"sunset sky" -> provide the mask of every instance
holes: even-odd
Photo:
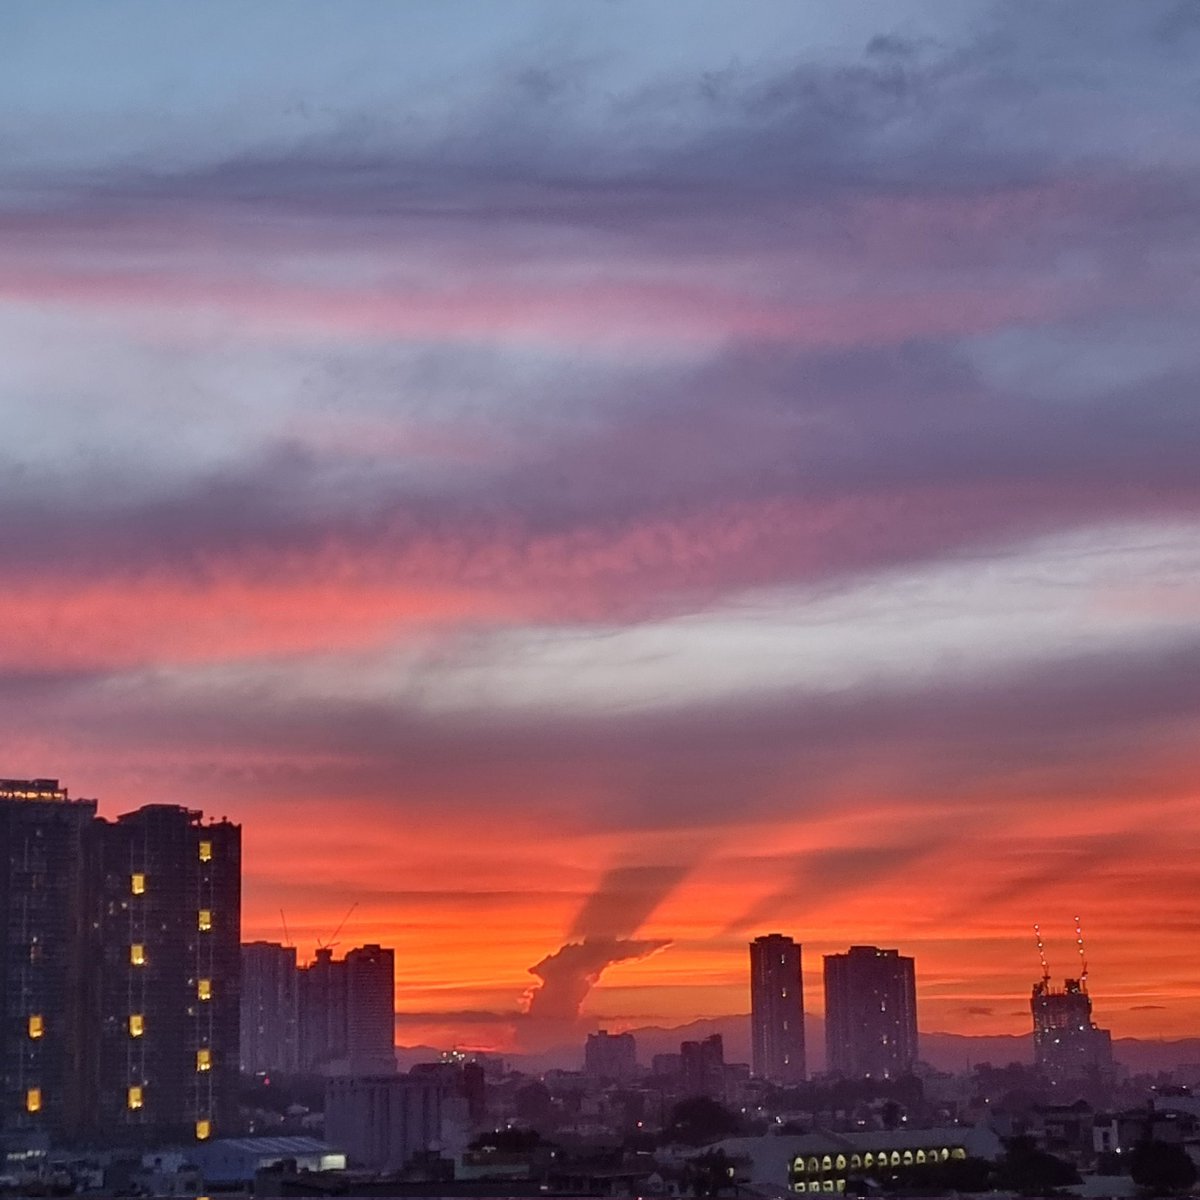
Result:
[[[1026,1032],[1040,920],[1055,976],[1075,971],[1074,916],[1085,924],[1097,1018],[1121,1037],[1200,1034],[1200,9],[1193,3],[721,0],[466,0],[48,5],[17,0],[0,21],[0,776],[55,776],[110,815],[150,802],[184,803],[244,823],[246,938],[282,939],[280,909],[304,955],[358,902],[338,941],[397,947],[399,1041],[522,1049],[602,1023],[618,1028],[748,1011],[747,940],[777,930],[804,942],[810,1010],[820,1011],[820,955],[866,941],[916,956],[921,1028],[980,1034]]]

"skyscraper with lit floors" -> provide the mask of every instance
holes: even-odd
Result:
[[[893,949],[882,949],[872,946],[852,946],[847,953],[824,956],[824,978],[827,1062],[829,1070],[851,1078],[892,1079],[912,1071],[917,1059],[918,1041],[914,960]]]
[[[750,945],[752,1065],[755,1076],[784,1084],[802,1082],[806,1077],[805,1042],[801,946],[791,938],[777,933],[756,938]]]
[[[203,1140],[235,1127],[239,1070],[240,890],[240,827],[225,821],[205,823],[200,812],[170,805],[153,805],[97,825],[101,995],[96,1090],[96,1132],[118,1141],[147,1144],[171,1138]]]
[[[85,1061],[89,1045],[85,983],[92,966],[87,950],[89,877],[88,866],[89,836],[97,808],[94,800],[70,800],[67,790],[51,779],[0,780],[0,1140],[12,1145],[58,1140],[76,1135],[89,1107]]]

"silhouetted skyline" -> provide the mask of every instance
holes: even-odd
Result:
[[[1097,1023],[1117,1037],[1185,1035],[1200,1021],[1190,908],[1200,836],[1200,407],[1196,404],[1200,151],[1192,130],[1200,27],[1189,4],[896,0],[892,3],[692,0],[365,2],[303,13],[283,2],[48,7],[18,0],[0,10],[0,708],[0,770],[15,777],[55,775],[110,817],[148,803],[184,804],[244,827],[244,938],[282,941],[281,909],[303,960],[357,899],[344,942],[395,947],[401,1042],[514,1049],[749,1010],[745,944],[777,928],[805,945],[808,996],[821,996],[820,958],[860,942],[916,957],[923,1028],[972,1034],[1025,1033],[1038,965],[1028,929],[1042,921],[1056,977],[1070,969],[1072,917],[1081,910],[1093,941]]]

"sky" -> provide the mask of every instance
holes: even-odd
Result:
[[[1200,1030],[1196,866],[1200,845],[1200,11],[1191,2],[848,0],[471,0],[45,5],[14,0],[0,22],[0,775],[56,777],[111,815],[151,802],[187,804],[244,825],[244,937],[294,940],[305,957],[357,903],[337,940],[395,945],[399,1042],[522,1050],[610,1030],[748,1011],[748,939],[778,930],[804,943],[808,1009],[821,1011],[820,955],[867,942],[916,956],[921,1028],[969,1034],[1025,1033],[1040,921],[1054,976],[1076,973],[1074,918],[1083,919],[1097,1018],[1118,1036],[1181,1037]]]

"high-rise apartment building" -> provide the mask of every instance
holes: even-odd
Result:
[[[1054,988],[1047,973],[1033,988],[1031,998],[1035,1061],[1038,1068],[1055,1084],[1086,1077],[1091,1074],[1112,1071],[1113,1059],[1110,1032],[1097,1026],[1092,1019],[1092,1002],[1087,990],[1086,975],[1079,979],[1065,979],[1062,989]]]
[[[150,1142],[167,1137],[205,1139],[236,1124],[240,1045],[240,827],[227,822],[205,823],[200,812],[170,805],[153,805],[97,825],[99,848],[101,1022],[96,1107],[98,1130],[131,1142]]]
[[[170,1139],[204,1139],[236,1126],[240,953],[240,828],[225,822],[205,824],[200,813],[172,806],[151,806],[111,821],[96,819],[94,801],[74,802],[52,779],[0,783],[0,1134],[45,1135],[54,1140],[141,1144]]]
[[[882,949],[872,946],[852,946],[846,954],[827,955],[824,959],[824,980],[827,1062],[829,1070],[850,1078],[892,1079],[911,1071],[916,1063],[918,1046],[914,960],[893,949]]]
[[[604,1029],[588,1035],[585,1046],[584,1069],[588,1076],[598,1081],[626,1082],[635,1078],[637,1073],[636,1042],[632,1033],[610,1034]]]
[[[784,1084],[802,1082],[806,1076],[801,946],[791,938],[778,934],[757,937],[750,945],[752,1058],[755,1076]]]
[[[292,1073],[299,1070],[299,1042],[298,975],[296,951],[294,947],[261,941],[242,944],[241,1013],[241,1069],[248,1074],[277,1072]]]
[[[685,1093],[690,1096],[707,1096],[719,1100],[725,1097],[725,1069],[723,1040],[721,1034],[713,1034],[702,1040],[682,1042],[680,1046],[680,1080]]]
[[[31,1139],[75,1137],[88,1111],[86,1055],[89,1047],[87,982],[94,965],[88,952],[89,836],[96,809],[95,800],[71,800],[55,779],[0,780],[0,1135]]]
[[[314,961],[299,970],[300,1059],[301,1069],[329,1074],[386,1074],[395,1070],[394,951],[374,944],[349,951],[343,960],[334,960],[331,948],[318,948]]]
[[[395,1047],[395,980],[394,951],[374,943],[348,951],[345,958],[347,997],[346,1009],[347,1031],[346,1043],[350,1072],[356,1074],[387,1074],[396,1070]]]

